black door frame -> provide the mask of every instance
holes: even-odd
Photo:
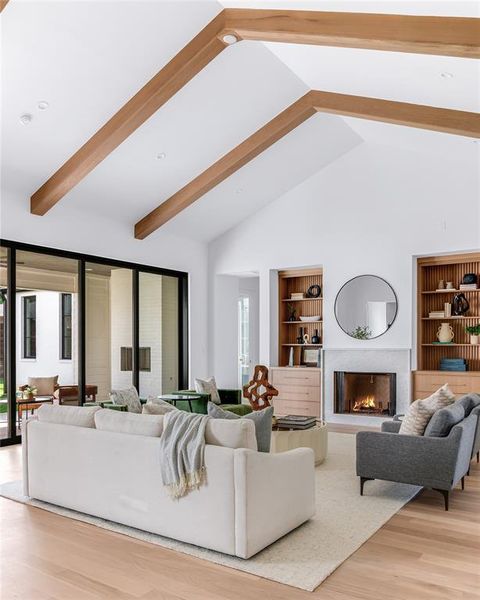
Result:
[[[16,428],[16,299],[16,251],[25,251],[73,259],[78,262],[78,310],[77,314],[78,324],[78,374],[79,396],[83,404],[85,396],[86,373],[85,362],[86,340],[85,329],[86,325],[85,306],[86,299],[85,268],[86,263],[94,263],[132,270],[132,318],[133,362],[132,383],[138,390],[139,376],[139,273],[144,272],[178,278],[178,337],[179,341],[178,360],[179,369],[178,374],[179,385],[182,390],[188,386],[189,361],[188,334],[188,272],[173,270],[109,258],[23,243],[0,238],[0,246],[7,248],[7,290],[14,290],[13,294],[7,293],[7,309],[6,313],[7,327],[6,334],[7,338],[6,377],[8,400],[8,437],[0,440],[0,447],[21,442],[21,435],[17,435]]]

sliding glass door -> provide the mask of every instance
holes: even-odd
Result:
[[[0,248],[0,446],[21,441],[21,420],[23,415],[29,416],[43,403],[78,405],[87,402],[108,402],[111,390],[135,386],[141,397],[156,396],[186,387],[188,383],[187,288],[187,275],[184,273],[4,241]]]
[[[156,396],[160,394],[167,394],[179,389],[179,287],[178,278],[150,273],[139,272],[139,352],[138,356],[139,370],[139,392],[142,397]]]

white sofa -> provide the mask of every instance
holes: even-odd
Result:
[[[238,436],[238,429],[232,429],[238,421],[212,420],[206,436],[205,459],[207,482],[199,489],[178,500],[172,500],[163,488],[159,465],[161,459],[158,435],[138,435],[107,430],[117,426],[97,428],[94,424],[71,425],[76,419],[65,418],[65,410],[87,410],[71,407],[51,407],[43,412],[39,409],[37,418],[28,420],[24,425],[24,491],[27,496],[171,538],[247,559],[311,518],[315,513],[314,457],[311,449],[298,449],[279,454],[265,454],[252,449],[255,442],[253,421],[242,419],[243,438]],[[103,420],[133,418],[127,413],[108,411],[112,416],[103,416]],[[241,443],[251,448],[224,447]],[[139,420],[148,415],[134,415]],[[97,417],[97,427],[103,421]]]

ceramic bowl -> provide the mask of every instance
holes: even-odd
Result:
[[[300,316],[299,319],[303,322],[315,322],[320,321],[321,317],[319,316]]]

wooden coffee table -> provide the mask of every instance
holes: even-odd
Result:
[[[271,444],[271,448],[270,452],[275,453],[282,452],[296,448],[305,447],[313,449],[315,456],[315,465],[321,464],[326,458],[328,451],[328,442],[327,425],[324,423],[320,423],[310,429],[302,430],[297,430],[275,429],[272,431]]]

